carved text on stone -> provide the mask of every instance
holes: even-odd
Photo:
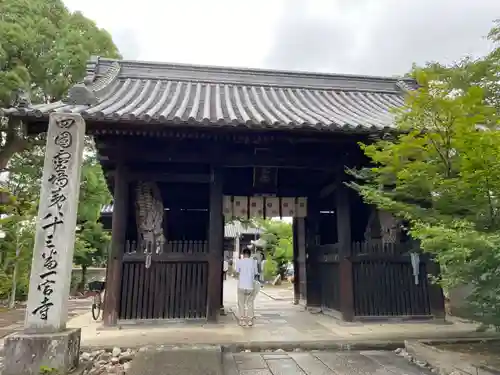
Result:
[[[53,142],[54,146],[57,150],[52,159],[52,172],[48,179],[50,186],[50,201],[48,205],[48,211],[43,215],[41,226],[45,237],[44,248],[41,254],[43,268],[43,272],[39,274],[39,282],[36,289],[41,293],[41,297],[39,305],[32,312],[33,315],[38,315],[40,319],[47,321],[50,310],[54,305],[51,299],[54,289],[56,283],[55,278],[59,264],[57,259],[58,251],[55,244],[55,240],[58,234],[57,230],[58,226],[64,224],[64,216],[63,211],[64,205],[68,198],[66,189],[69,182],[68,167],[71,161],[72,155],[68,150],[73,144],[72,134],[68,130],[75,124],[75,120],[71,118],[63,118],[57,120],[56,125],[61,131],[54,137]]]

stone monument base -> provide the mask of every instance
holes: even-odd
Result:
[[[41,373],[51,373],[64,375],[78,366],[79,360],[81,329],[68,329],[62,332],[52,333],[41,333],[29,334],[21,332],[10,335],[5,339],[4,350],[4,367],[2,375],[38,375]]]

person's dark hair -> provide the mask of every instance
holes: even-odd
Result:
[[[251,252],[250,250],[246,248],[245,250],[244,248],[242,252],[244,256],[246,256],[250,257],[251,253]]]

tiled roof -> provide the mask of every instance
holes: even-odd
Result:
[[[243,226],[241,222],[237,221],[233,221],[233,222],[228,223],[225,225],[224,232],[224,237],[229,238],[235,238],[240,235],[245,234],[250,234],[257,235],[261,233],[261,229],[259,228]]]
[[[196,125],[229,126],[241,125],[251,127],[298,128],[378,130],[393,127],[394,115],[390,110],[403,104],[405,91],[415,87],[414,81],[405,79],[292,72],[243,69],[124,61],[97,58],[89,62],[84,83],[76,85],[72,88],[66,100],[49,104],[31,105],[25,101],[16,107],[4,110],[5,115],[23,117],[43,117],[52,112],[80,113],[88,121],[169,124],[175,123]]]

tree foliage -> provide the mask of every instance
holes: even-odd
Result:
[[[61,0],[0,0],[0,108],[18,104],[25,91],[34,103],[47,103],[62,99],[70,87],[84,78],[87,62],[91,55],[119,58],[119,53],[108,32],[98,28],[94,22],[86,18],[79,12],[70,12]],[[6,239],[0,242],[0,299],[5,298],[10,288],[12,270],[17,262],[20,272],[17,293],[22,298],[26,292],[33,246],[34,224],[38,207],[41,174],[43,169],[45,135],[27,136],[25,124],[2,117],[0,121],[0,172],[8,172],[8,177],[1,188],[11,193],[11,200],[2,206],[2,212],[8,216],[1,220],[2,229],[6,234]],[[95,158],[92,144],[89,139],[86,144],[78,213],[78,228],[75,249],[75,263],[85,268],[94,264],[102,264],[105,259],[109,237],[98,222],[101,206],[110,202],[110,196],[100,167]],[[20,256],[16,258],[16,248],[20,250]]]
[[[80,281],[79,290],[84,288],[86,280],[86,271],[89,266],[99,266],[105,264],[110,238],[108,232],[104,231],[103,227],[99,220],[102,207],[111,202],[111,196],[108,191],[101,167],[92,153],[85,159],[82,170],[82,182],[80,192],[77,222],[78,226],[74,257],[74,263],[82,267],[82,277]]]
[[[441,284],[448,288],[462,284],[471,284],[474,290],[470,300],[471,313],[479,320],[487,324],[500,325],[500,157],[499,106],[500,48],[496,48],[493,52],[483,58],[475,60],[465,59],[449,67],[434,63],[422,68],[415,67],[411,74],[419,81],[420,89],[408,95],[406,106],[397,114],[398,135],[360,146],[373,163],[369,168],[350,172],[359,179],[349,185],[361,193],[366,201],[409,221],[411,236],[419,240],[423,249],[433,254],[441,266]],[[496,26],[489,37],[498,43],[500,33]]]
[[[85,74],[86,61],[93,55],[99,55],[107,57],[120,57],[109,33],[97,27],[94,22],[86,18],[79,12],[70,12],[65,6],[62,0],[0,0],[0,108],[8,107],[15,102],[20,89],[29,93],[34,102],[46,103],[61,99],[70,87],[75,83],[82,80]],[[14,154],[30,147],[38,139],[26,136],[26,130],[21,122],[3,120],[0,129],[0,171],[5,170],[9,161]]]
[[[15,262],[19,262],[19,287],[17,291],[18,298],[26,297],[32,256],[35,221],[37,213],[44,158],[44,147],[36,146],[30,150],[14,155],[9,165],[9,177],[5,183],[8,190],[12,192],[15,198],[10,207],[9,214],[1,222],[2,229],[6,234],[5,240],[0,242],[0,266],[7,278],[12,273]],[[103,230],[102,224],[98,222],[102,206],[110,203],[111,199],[101,168],[94,155],[93,149],[90,144],[86,148],[85,156],[82,168],[80,195],[77,219],[77,234],[74,253],[74,263],[83,268],[81,286],[85,283],[85,272],[88,267],[105,263],[109,241],[109,234]],[[7,297],[2,291],[10,291],[10,280],[6,285],[1,281],[0,300]],[[16,247],[20,248],[20,257],[16,259]]]
[[[283,275],[286,269],[287,263],[293,259],[293,239],[292,224],[278,220],[261,220],[256,223],[263,231],[260,237],[267,243],[264,250],[267,256],[268,261],[265,266],[269,267],[268,274],[275,268],[275,272],[279,273]]]

